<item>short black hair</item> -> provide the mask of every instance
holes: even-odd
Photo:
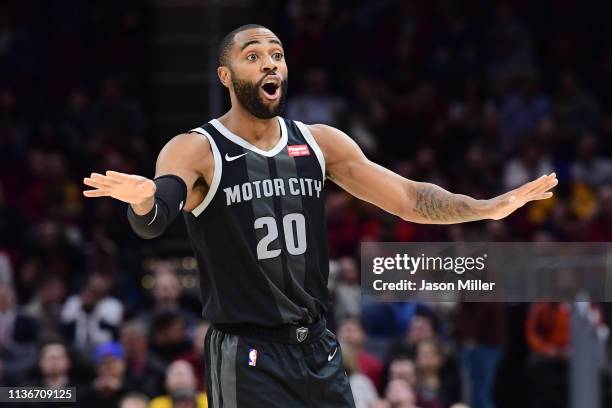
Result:
[[[226,35],[221,41],[218,50],[218,62],[220,66],[229,66],[229,54],[232,47],[234,43],[234,39],[237,34],[243,31],[257,28],[261,28],[269,30],[267,27],[261,25],[255,24],[246,24],[235,29]]]

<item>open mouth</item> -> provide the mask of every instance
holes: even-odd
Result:
[[[263,85],[263,89],[268,95],[273,96],[276,92],[279,87],[276,84],[272,83],[268,83]]]
[[[279,98],[281,89],[280,82],[277,78],[270,77],[266,79],[262,87],[264,97],[269,100],[275,100]]]

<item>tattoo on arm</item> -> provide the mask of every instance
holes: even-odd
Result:
[[[479,220],[483,218],[478,212],[478,201],[465,195],[455,194],[449,192],[436,185],[428,183],[417,183],[416,190],[416,199],[414,211],[426,219],[434,222],[449,223],[463,222]]]

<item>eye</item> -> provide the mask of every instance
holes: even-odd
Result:
[[[257,59],[257,55],[255,54],[250,54],[246,56],[247,60],[252,61],[256,61]]]
[[[276,60],[282,60],[283,56],[283,54],[279,52],[275,52],[273,55],[273,58]]]

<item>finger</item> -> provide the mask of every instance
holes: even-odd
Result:
[[[547,175],[545,174],[530,182],[526,183],[523,187],[533,188],[534,187],[540,185],[545,184],[555,179],[556,179],[556,172],[555,174],[554,172]]]
[[[530,199],[534,201],[537,200],[541,200],[550,198],[553,196],[553,192],[544,192],[546,193],[542,193]]]
[[[84,196],[92,198],[99,197],[110,196],[110,194],[107,190],[103,190],[100,189],[96,190],[84,190],[83,193]]]
[[[535,194],[539,194],[550,189],[558,184],[555,173],[552,173],[548,175],[544,175],[537,179],[522,186],[526,189],[522,189],[521,193],[526,197],[531,196]]]
[[[116,184],[118,183],[114,180],[104,175],[97,173],[92,173],[90,177],[91,178],[105,185],[111,186]]]
[[[110,170],[109,170],[105,172],[106,176],[114,181],[119,182],[124,182],[130,180],[130,175],[128,174],[118,172]]]
[[[542,176],[541,176],[537,179],[526,183],[519,187],[515,190],[518,194],[522,195],[526,195],[528,194],[540,185],[546,176],[544,175]]]
[[[538,188],[534,190],[532,195],[538,195],[547,191],[554,187],[558,184],[558,180],[555,178],[551,178],[547,180],[547,182]]]
[[[106,184],[105,184],[91,178],[85,178],[84,177],[83,182],[85,185],[99,189],[104,189],[110,186]]]

